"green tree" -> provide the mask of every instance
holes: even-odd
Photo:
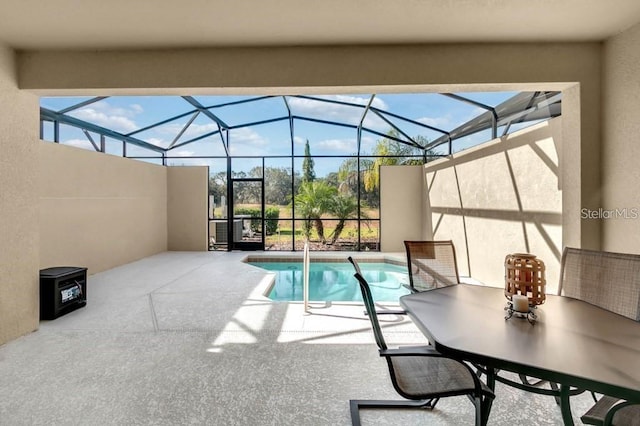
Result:
[[[280,210],[276,207],[267,207],[264,212],[265,216],[265,230],[267,235],[271,235],[275,234],[278,228],[278,222]]]
[[[226,172],[219,172],[209,177],[209,195],[213,195],[215,205],[220,206],[222,202],[223,196],[225,200],[227,196],[227,176]],[[217,211],[218,215],[223,215],[221,216],[226,217],[227,211]]]
[[[360,179],[358,179],[358,158],[348,158],[343,161],[340,166],[338,172],[338,178],[339,182],[338,187],[340,193],[352,195],[357,197],[358,193],[360,194],[360,199],[363,204],[373,208],[379,207],[379,194],[375,191],[366,191],[364,186],[365,180],[365,174],[373,167],[374,161],[369,158],[360,158]]]
[[[303,174],[302,178],[302,182],[312,182],[316,179],[314,168],[314,161],[311,157],[310,150],[309,140],[306,140],[305,148],[304,153],[304,158],[302,166]]]
[[[339,187],[341,193],[348,193],[356,195],[358,191],[358,158],[348,158],[343,161],[338,170],[338,178],[340,182]],[[372,161],[368,159],[360,159],[361,173],[363,168],[368,169],[371,165]]]
[[[365,190],[369,192],[379,188],[379,174],[380,166],[391,165],[410,165],[423,164],[423,150],[419,148],[388,138],[383,138],[377,142],[373,155],[377,157],[373,162],[368,170],[364,174],[364,184]],[[425,146],[428,141],[425,137],[419,135],[412,138],[421,146]],[[394,138],[401,139],[398,130],[392,129],[386,134]]]
[[[398,163],[398,159],[393,157],[386,157],[392,155],[390,148],[386,142],[385,144],[386,139],[383,140],[379,141],[374,151],[374,153],[377,157],[372,163],[370,168],[365,171],[364,176],[364,187],[366,192],[371,192],[379,187],[380,166],[395,165]]]
[[[265,187],[265,200],[266,204],[281,205],[285,205],[290,201],[292,190],[292,177],[289,169],[286,168],[266,167],[264,179]]]
[[[338,240],[344,229],[347,218],[348,219],[357,217],[358,208],[357,201],[354,197],[342,194],[336,194],[333,198],[329,206],[329,212],[339,220],[333,233],[330,238],[331,240],[329,244],[333,244]]]
[[[336,188],[330,186],[324,182],[320,181],[313,182],[303,182],[295,198],[295,202],[296,214],[305,219],[303,230],[306,239],[309,240],[313,222],[320,240],[323,244],[327,243],[324,234],[324,228],[321,216],[329,211],[330,206],[334,197],[337,192]]]
[[[209,194],[215,196],[216,200],[220,200],[221,195],[226,197],[227,193],[227,176],[226,172],[219,172],[213,175],[210,175],[209,180]]]
[[[283,167],[264,167],[265,204],[270,205],[286,205],[291,202],[292,188],[292,179],[294,184],[294,190],[299,186],[300,180],[299,172],[296,172],[292,178],[291,173],[291,168]],[[251,169],[249,173],[249,177],[263,177],[263,170],[260,165]]]
[[[338,188],[340,183],[339,181],[338,174],[337,172],[328,172],[327,174],[322,180],[329,185]]]

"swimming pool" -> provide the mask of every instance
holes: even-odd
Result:
[[[324,262],[319,261],[310,263],[309,280],[309,301],[362,301],[361,293],[357,281],[354,277],[354,269],[350,263]],[[397,302],[399,297],[410,292],[403,284],[408,284],[406,267],[387,263],[377,263],[361,262],[360,266],[364,276],[370,286],[374,300],[382,302]],[[276,273],[275,282],[268,296],[271,300],[286,301],[303,301],[303,275],[301,262],[250,262],[250,264]]]

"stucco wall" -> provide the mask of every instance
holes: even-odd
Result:
[[[423,174],[423,166],[381,166],[380,171],[380,209],[381,227],[380,231],[381,251],[386,252],[405,252],[403,240],[419,240],[424,239],[423,230],[428,222],[423,206],[424,181]]]
[[[632,28],[606,42],[604,50],[603,81],[604,90],[602,164],[602,208],[613,212],[610,217],[602,220],[603,228],[603,249],[610,251],[640,253],[640,168],[637,163],[640,155],[640,23]],[[617,208],[620,214],[615,218]],[[623,211],[626,207],[626,219]],[[593,221],[598,219],[586,219]]]
[[[0,306],[0,344],[34,330],[38,327],[39,305],[38,301],[39,287],[37,192],[37,183],[38,98],[32,94],[18,90],[13,52],[0,45]]]
[[[427,195],[432,216],[433,240],[453,240],[456,247],[458,264],[461,275],[469,275],[489,285],[503,286],[504,280],[504,258],[507,253],[527,252],[535,254],[547,264],[548,292],[556,292],[562,245],[562,194],[560,166],[558,153],[562,144],[561,117],[457,154],[451,157],[426,164]]]
[[[48,142],[39,142],[39,196],[40,268],[65,265],[88,267],[91,274],[167,250],[167,168],[165,167]]]
[[[208,212],[208,166],[194,166],[186,167],[176,166],[167,168],[167,210],[168,232],[168,249],[174,251],[208,251]]]

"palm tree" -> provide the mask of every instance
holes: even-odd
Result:
[[[377,157],[370,168],[365,171],[364,180],[365,191],[371,191],[379,186],[379,174],[380,166],[393,165],[400,165],[423,164],[422,159],[415,158],[415,156],[424,154],[420,149],[406,144],[401,143],[392,139],[384,138],[378,141],[373,154]],[[426,144],[429,141],[424,137],[420,135],[414,137],[415,141],[422,145]],[[393,129],[386,133],[392,137],[399,139],[400,135],[397,130]]]
[[[339,220],[333,233],[329,244],[333,244],[337,241],[344,229],[345,223],[347,219],[352,218],[357,215],[358,207],[355,197],[338,194],[334,196],[329,208],[329,212]]]
[[[327,243],[324,234],[324,227],[321,218],[322,215],[328,211],[334,197],[337,193],[337,189],[321,181],[314,181],[312,182],[303,182],[295,198],[295,204],[296,210],[300,215],[306,219],[303,231],[307,240],[310,238],[311,225],[309,224],[313,221],[320,240],[323,244]]]
[[[343,161],[338,170],[338,178],[340,182],[341,189],[340,192],[350,192],[355,195],[358,191],[358,161],[360,161],[360,176],[362,177],[364,173],[373,167],[374,160],[366,158],[348,158]],[[347,191],[343,189],[349,189]]]
[[[313,216],[313,204],[311,199],[299,193],[300,194],[295,196],[295,201],[296,217],[301,217],[305,219],[302,223],[302,228],[303,234],[306,240],[310,240],[310,236],[312,228],[312,224],[311,220]],[[300,188],[300,192],[302,191],[302,187],[307,186],[303,183]]]

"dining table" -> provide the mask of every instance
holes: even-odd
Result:
[[[467,284],[459,284],[401,296],[399,303],[437,351],[449,357],[473,363],[487,373],[487,383],[493,390],[499,373],[504,371],[548,381],[555,386],[564,424],[574,425],[570,404],[571,395],[586,390],[640,403],[640,323],[628,318],[580,300],[562,296],[547,295],[544,303],[531,309],[535,317],[523,315],[507,315],[504,288]],[[527,386],[520,386],[525,390],[536,390]]]

